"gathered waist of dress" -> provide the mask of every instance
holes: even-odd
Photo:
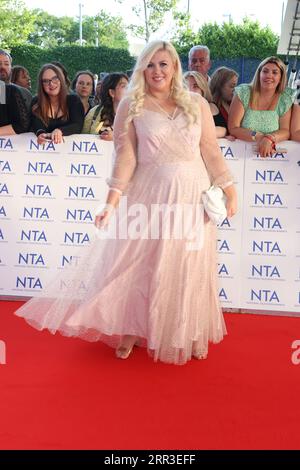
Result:
[[[184,166],[192,168],[200,167],[203,165],[203,161],[201,159],[185,160],[178,160],[163,161],[153,160],[148,160],[144,158],[143,160],[138,160],[138,167],[161,167],[159,166],[173,167],[177,166],[179,167]]]
[[[191,181],[196,179],[199,180],[204,179],[208,179],[207,171],[203,161],[201,160],[192,160],[194,161],[166,162],[161,162],[143,163],[138,163],[135,173],[135,176],[142,175],[146,174],[148,178],[150,177],[156,180],[170,180],[173,178],[184,178]]]

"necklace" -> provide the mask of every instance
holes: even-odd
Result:
[[[160,106],[158,102],[148,94],[147,95],[152,102],[166,115],[169,120],[174,120],[176,113],[178,109],[177,105],[172,113],[168,113],[162,106]]]

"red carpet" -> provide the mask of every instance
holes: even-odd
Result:
[[[151,362],[144,349],[137,348],[127,361],[115,360],[113,350],[99,343],[90,343],[34,330],[21,319],[11,314],[21,302],[0,302],[0,339],[6,343],[6,365],[0,365],[0,449],[255,449],[300,449],[299,423],[300,419],[300,366],[291,364],[292,341],[300,338],[300,319],[279,317],[227,314],[226,319],[229,335],[221,344],[211,346],[207,361],[194,360],[184,366],[174,366]]]

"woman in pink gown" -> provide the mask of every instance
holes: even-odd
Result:
[[[209,341],[216,343],[221,341],[226,330],[218,297],[216,265],[216,228],[201,211],[201,194],[213,184],[222,188],[227,197],[227,213],[230,218],[236,211],[236,194],[231,177],[216,140],[214,124],[208,104],[201,96],[189,92],[183,87],[180,60],[173,46],[163,41],[155,41],[147,45],[137,61],[126,98],[120,103],[115,121],[114,138],[116,157],[106,205],[96,218],[95,224],[99,229],[123,226],[114,237],[96,238],[88,247],[78,266],[68,268],[46,288],[42,298],[32,299],[17,311],[17,315],[23,317],[34,327],[94,341],[100,340],[115,348],[117,358],[127,359],[136,344],[144,346],[155,360],[182,365],[192,358],[206,358]],[[165,214],[175,207],[179,214],[192,208],[192,219],[200,217],[200,222],[191,226],[200,230],[198,244],[193,243],[189,231],[174,235],[175,219],[170,220],[168,236],[165,227],[157,226],[157,211],[162,210]]]

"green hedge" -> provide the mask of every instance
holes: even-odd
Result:
[[[46,63],[54,61],[58,61],[62,62],[68,71],[68,75],[72,81],[77,71],[87,69],[94,73],[106,72],[123,71],[129,70],[133,68],[135,61],[130,55],[128,51],[124,49],[115,49],[104,47],[82,47],[77,45],[71,46],[61,46],[48,49],[41,48],[33,45],[24,45],[20,46],[16,46],[11,49],[11,53],[13,58],[13,65],[22,65],[28,69],[32,79],[32,89],[34,94],[36,90],[37,76],[40,68]]]

